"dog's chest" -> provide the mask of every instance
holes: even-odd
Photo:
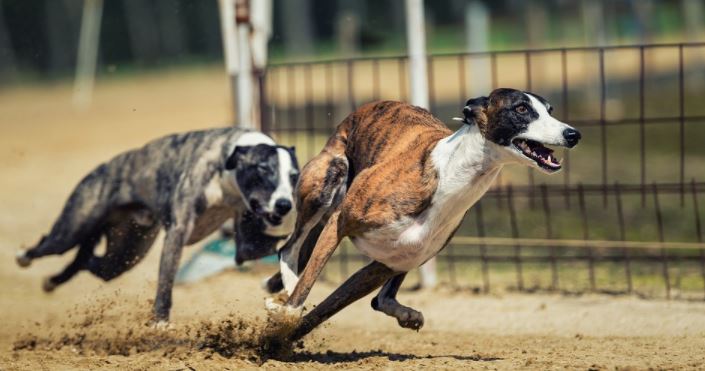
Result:
[[[417,267],[437,254],[447,243],[459,226],[467,210],[484,194],[499,172],[498,168],[487,173],[477,174],[466,187],[455,189],[448,189],[441,185],[432,198],[431,206],[415,217],[405,216],[383,227],[367,232],[361,236],[351,239],[356,247],[369,257],[399,271],[408,271]]]

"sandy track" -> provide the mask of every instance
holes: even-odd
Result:
[[[154,248],[144,262],[124,276],[106,285],[84,272],[49,296],[40,291],[41,278],[60,270],[71,256],[43,259],[24,271],[15,266],[13,256],[17,247],[34,243],[49,227],[76,181],[100,161],[161,134],[209,126],[227,121],[227,89],[221,74],[199,71],[106,83],[98,89],[95,108],[83,113],[72,112],[68,106],[70,90],[64,86],[31,88],[0,92],[0,208],[4,211],[0,216],[0,370],[23,369],[236,369],[260,367],[251,345],[264,325],[263,294],[258,285],[265,272],[249,273],[229,272],[197,284],[175,288],[174,330],[157,334],[143,325],[155,290],[159,245]],[[367,297],[344,311],[304,340],[304,345],[286,360],[266,360],[261,367],[305,369],[352,368],[490,368],[494,369],[609,368],[705,368],[705,303],[645,301],[634,298],[598,296],[566,297],[550,295],[521,295],[481,296],[440,290],[434,292],[402,293],[400,301],[423,311],[427,325],[418,333],[399,328],[394,320],[371,310]],[[224,350],[208,343],[216,335],[231,346],[234,356],[228,359],[217,352]],[[315,288],[309,303],[319,302],[333,287],[322,283]],[[223,327],[227,320],[244,322],[229,335]]]

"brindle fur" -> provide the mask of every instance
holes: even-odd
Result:
[[[304,167],[297,189],[296,204],[298,213],[295,232],[282,250],[282,262],[298,260],[304,268],[291,292],[286,305],[290,309],[301,308],[313,285],[327,261],[343,238],[356,239],[394,225],[401,220],[412,220],[431,208],[441,178],[431,155],[439,142],[454,135],[447,127],[424,109],[399,102],[384,101],[366,104],[350,115],[340,124],[321,152]],[[367,294],[384,283],[382,290],[372,303],[372,307],[396,318],[401,326],[417,330],[423,326],[423,314],[398,303],[395,296],[407,272],[397,272],[375,261],[354,275],[332,294],[304,317],[291,338],[298,339],[344,307]],[[490,96],[468,100],[464,112],[466,124],[477,128],[483,140],[493,145],[506,146],[538,116],[527,94],[535,96],[550,114],[551,108],[541,97],[511,89],[497,89]],[[474,188],[473,180],[491,181],[501,169],[501,165],[486,172],[478,171],[476,178],[467,180],[469,192]],[[267,288],[274,291],[281,288],[282,277],[286,287],[286,276],[274,275]],[[441,249],[448,243],[459,227],[459,223],[449,228]],[[479,198],[490,184],[486,182],[478,186]],[[476,147],[477,151],[498,151],[487,147]],[[519,113],[518,106],[527,106],[529,112]],[[571,128],[578,136],[569,148],[576,144],[580,134]]]
[[[229,218],[238,219],[247,208],[239,192],[216,191],[217,195],[209,194],[209,185],[230,175],[225,165],[239,137],[248,131],[236,128],[220,128],[172,135],[152,141],[141,148],[126,152],[99,166],[85,177],[74,190],[50,232],[37,245],[18,257],[18,263],[26,267],[33,259],[52,254],[63,254],[78,244],[79,250],[74,261],[61,272],[45,281],[44,287],[48,292],[68,280],[80,270],[86,270],[106,281],[114,279],[141,261],[155,241],[158,231],[163,227],[166,231],[159,272],[158,290],[154,307],[155,320],[167,320],[172,302],[171,293],[183,246],[195,243],[216,230]],[[107,251],[103,257],[95,256],[92,251],[104,235],[107,241]]]

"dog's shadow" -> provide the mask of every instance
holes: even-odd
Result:
[[[301,352],[295,353],[289,361],[292,362],[314,362],[324,364],[349,363],[355,362],[366,359],[376,357],[383,357],[390,361],[402,361],[424,359],[451,358],[457,360],[465,361],[488,362],[502,360],[502,358],[494,357],[487,357],[475,354],[466,356],[458,355],[425,355],[421,356],[412,354],[408,354],[392,353],[379,350],[365,351],[360,352],[356,351],[345,353],[330,351],[323,353]]]

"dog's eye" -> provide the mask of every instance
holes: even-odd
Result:
[[[258,171],[262,173],[267,173],[269,172],[269,168],[267,166],[263,165],[258,165],[257,168]]]
[[[290,176],[290,181],[292,185],[296,185],[296,182],[297,184],[299,174],[297,173],[292,173]]]
[[[526,106],[525,105],[521,105],[517,107],[516,106],[515,111],[521,114],[524,114],[528,112],[528,110]]]

